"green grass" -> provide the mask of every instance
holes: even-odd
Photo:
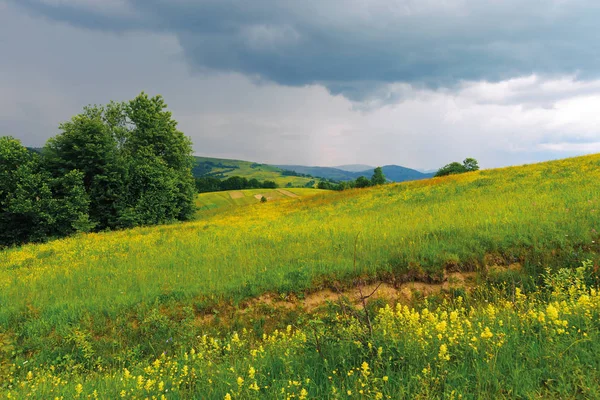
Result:
[[[274,201],[286,198],[293,197],[286,194],[286,192],[290,192],[298,196],[308,196],[318,194],[322,194],[327,192],[319,189],[301,188],[288,188],[284,189],[250,189],[235,191],[213,192],[199,194],[196,201],[199,216],[207,214],[210,211],[215,211],[222,212],[224,209],[260,203],[260,198],[254,196],[264,196],[270,201]],[[235,193],[242,193],[244,197],[237,197]]]
[[[266,180],[275,181],[282,189],[290,184],[294,187],[305,187],[309,182],[314,181],[314,187],[319,182],[319,178],[311,178],[292,176],[284,176],[280,168],[270,165],[238,160],[222,159],[203,157],[195,157],[196,162],[211,162],[216,164],[220,163],[227,166],[235,166],[235,169],[229,168],[222,168],[214,167],[210,173],[211,175],[220,174],[224,177],[238,176],[250,179],[255,178],[262,182]]]
[[[485,265],[520,263],[532,282],[545,267],[575,266],[588,259],[598,262],[600,218],[600,155],[596,155],[526,166],[483,171],[461,175],[345,192],[334,192],[232,208],[225,197],[222,211],[201,215],[196,222],[118,232],[84,235],[39,245],[29,245],[0,252],[0,349],[0,366],[23,362],[53,364],[60,370],[102,368],[114,371],[122,365],[135,365],[167,351],[191,347],[206,329],[201,316],[220,312],[220,307],[268,292],[299,295],[326,286],[350,284],[355,277],[399,283],[408,279],[441,281],[445,269],[485,271]],[[540,346],[543,336],[536,336],[535,342],[525,337],[519,346]],[[280,366],[281,377],[301,376]],[[298,348],[298,364],[308,349]],[[518,276],[513,279],[526,286],[527,277]],[[588,380],[592,371],[582,371]],[[562,351],[572,342],[563,342]],[[531,387],[541,387],[538,380]]]

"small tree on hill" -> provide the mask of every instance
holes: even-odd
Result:
[[[374,185],[381,185],[386,183],[386,179],[381,167],[374,168],[374,172],[371,179],[371,184]]]
[[[463,165],[467,172],[475,171],[479,170],[479,166],[477,160],[473,158],[467,158],[463,161]]]
[[[355,182],[355,188],[365,188],[371,186],[371,181],[366,178],[367,177],[361,176],[357,178]]]
[[[468,172],[475,171],[479,170],[479,168],[477,160],[473,158],[466,158],[462,164],[458,162],[453,162],[448,164],[441,168],[436,172],[435,177],[448,176],[446,175],[460,174]]]

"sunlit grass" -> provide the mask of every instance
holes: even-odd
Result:
[[[10,338],[14,350],[0,353],[0,364],[14,359],[71,365],[63,358],[88,340],[95,356],[111,367],[153,356],[165,346],[156,342],[177,333],[179,340],[198,330],[181,330],[177,321],[205,312],[223,302],[234,302],[269,291],[283,294],[305,292],[338,280],[343,284],[358,276],[395,282],[410,279],[441,280],[445,267],[457,270],[479,270],[489,263],[520,263],[533,278],[546,267],[573,266],[586,259],[598,260],[600,185],[600,155],[596,155],[533,165],[486,171],[366,189],[333,192],[234,207],[223,197],[223,210],[201,214],[196,222],[79,236],[0,252],[0,332]],[[178,317],[170,325],[165,322],[167,310]],[[218,204],[220,193],[208,201]],[[78,340],[78,332],[90,337]]]
[[[508,297],[492,290],[485,295],[496,298],[490,303],[465,300],[461,297],[435,304],[426,302],[417,308],[400,305],[383,307],[373,314],[372,324],[339,308],[333,308],[323,319],[312,319],[257,338],[247,330],[217,336],[203,335],[189,339],[186,349],[173,354],[165,352],[151,360],[108,369],[94,357],[90,337],[80,330],[73,330],[74,351],[90,369],[82,370],[81,363],[67,369],[64,362],[52,366],[5,365],[5,395],[10,398],[88,398],[147,398],[276,399],[341,398],[378,399],[416,398],[426,399],[533,398],[598,398],[600,394],[600,362],[596,354],[600,349],[600,297],[597,290],[585,284],[586,267],[574,272],[564,272],[547,280],[545,289],[526,294],[517,287]],[[192,324],[194,320],[184,319],[181,324]]]

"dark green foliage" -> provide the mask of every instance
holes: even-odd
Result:
[[[220,179],[214,176],[204,176],[206,177],[195,178],[196,190],[200,193],[235,190],[269,188],[273,189],[278,187],[276,182],[267,180],[260,182],[257,178],[248,179],[244,177],[236,176],[229,177],[223,180]]]
[[[190,139],[176,129],[176,123],[171,117],[161,96],[151,98],[144,93],[129,102],[86,107],[83,112],[60,126],[62,133],[47,142],[44,152],[47,169],[56,177],[69,171],[78,170],[83,172],[85,188],[90,198],[90,219],[97,225],[97,229],[110,229],[153,224],[189,219],[193,213],[196,185],[191,174],[193,159]]]
[[[363,176],[361,176],[357,178],[355,182],[355,187],[358,188],[363,188],[371,186],[371,181],[370,181],[366,178]]]
[[[21,243],[68,235],[76,231],[101,230],[156,224],[191,218],[195,210],[196,184],[191,173],[193,163],[191,141],[178,129],[161,96],[149,98],[144,92],[129,102],[85,107],[82,113],[59,126],[61,133],[48,141],[40,155],[28,150],[14,139],[2,138],[0,144],[0,230],[0,245]]]
[[[200,193],[213,192],[221,190],[221,180],[217,178],[213,177],[202,177],[200,178],[196,178],[196,188],[199,194]]]
[[[269,188],[274,189],[278,187],[277,183],[275,181],[265,180],[262,185],[262,188]]]
[[[374,168],[374,172],[371,179],[371,184],[374,185],[381,185],[386,183],[386,179],[381,167]]]
[[[478,162],[473,158],[466,158],[462,164],[458,162],[453,162],[439,169],[435,175],[435,177],[448,176],[446,175],[459,174],[479,170]]]
[[[29,151],[16,140],[9,137],[1,137],[0,142],[0,198],[0,247],[21,244],[31,241],[42,241],[52,237],[60,237],[80,231],[88,231],[94,226],[89,220],[87,212],[89,205],[89,201],[83,185],[83,173],[76,170],[70,171],[58,177],[53,177],[42,168],[40,157],[35,153]]]
[[[233,176],[226,179],[221,182],[221,190],[240,190],[245,189],[249,187],[249,181],[245,178],[237,176]]]

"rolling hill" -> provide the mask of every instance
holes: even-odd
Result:
[[[240,176],[249,179],[255,178],[261,181],[268,180],[273,180],[281,187],[291,186],[296,187],[316,186],[320,178],[338,181],[354,180],[360,176],[371,177],[373,173],[373,167],[358,165],[341,166],[346,169],[331,167],[315,167],[295,165],[273,165],[256,163],[247,161],[201,157],[195,157],[196,163],[192,173],[197,177],[210,176],[222,178],[233,176]],[[416,170],[395,165],[382,166],[384,174],[389,181],[396,182],[425,179],[432,177],[434,173],[423,173]],[[365,166],[367,170],[358,170]]]
[[[278,167],[270,165],[238,160],[212,158],[208,157],[195,157],[195,165],[192,171],[195,177],[210,176],[221,178],[221,179],[233,176],[238,176],[250,179],[254,178],[260,181],[269,180],[274,181],[281,187],[314,187],[319,180],[311,177],[297,176],[285,171]]]
[[[259,398],[596,398],[600,392],[598,354],[600,350],[600,296],[597,291],[600,256],[600,154],[531,165],[483,171],[377,187],[286,198],[239,207],[227,205],[192,222],[76,236],[43,244],[33,244],[0,252],[0,398]]]
[[[249,189],[233,191],[227,191],[203,193],[199,194],[196,201],[196,205],[198,209],[197,215],[200,216],[209,212],[220,212],[228,208],[245,206],[260,203],[263,196],[269,201],[275,201],[288,198],[292,198],[308,196],[325,193],[326,191],[318,189],[304,188],[291,188],[287,189]]]
[[[369,178],[373,175],[373,168],[365,170],[354,171],[346,170],[340,168],[328,167],[311,167],[295,165],[278,165],[277,167],[287,170],[291,170],[299,173],[311,175],[333,180],[342,181],[353,180],[361,176]],[[387,165],[382,167],[383,172],[387,179],[393,182],[401,182],[415,180],[425,179],[433,177],[434,173],[425,173],[412,169],[395,165]],[[356,169],[356,166],[349,166],[353,169]]]

